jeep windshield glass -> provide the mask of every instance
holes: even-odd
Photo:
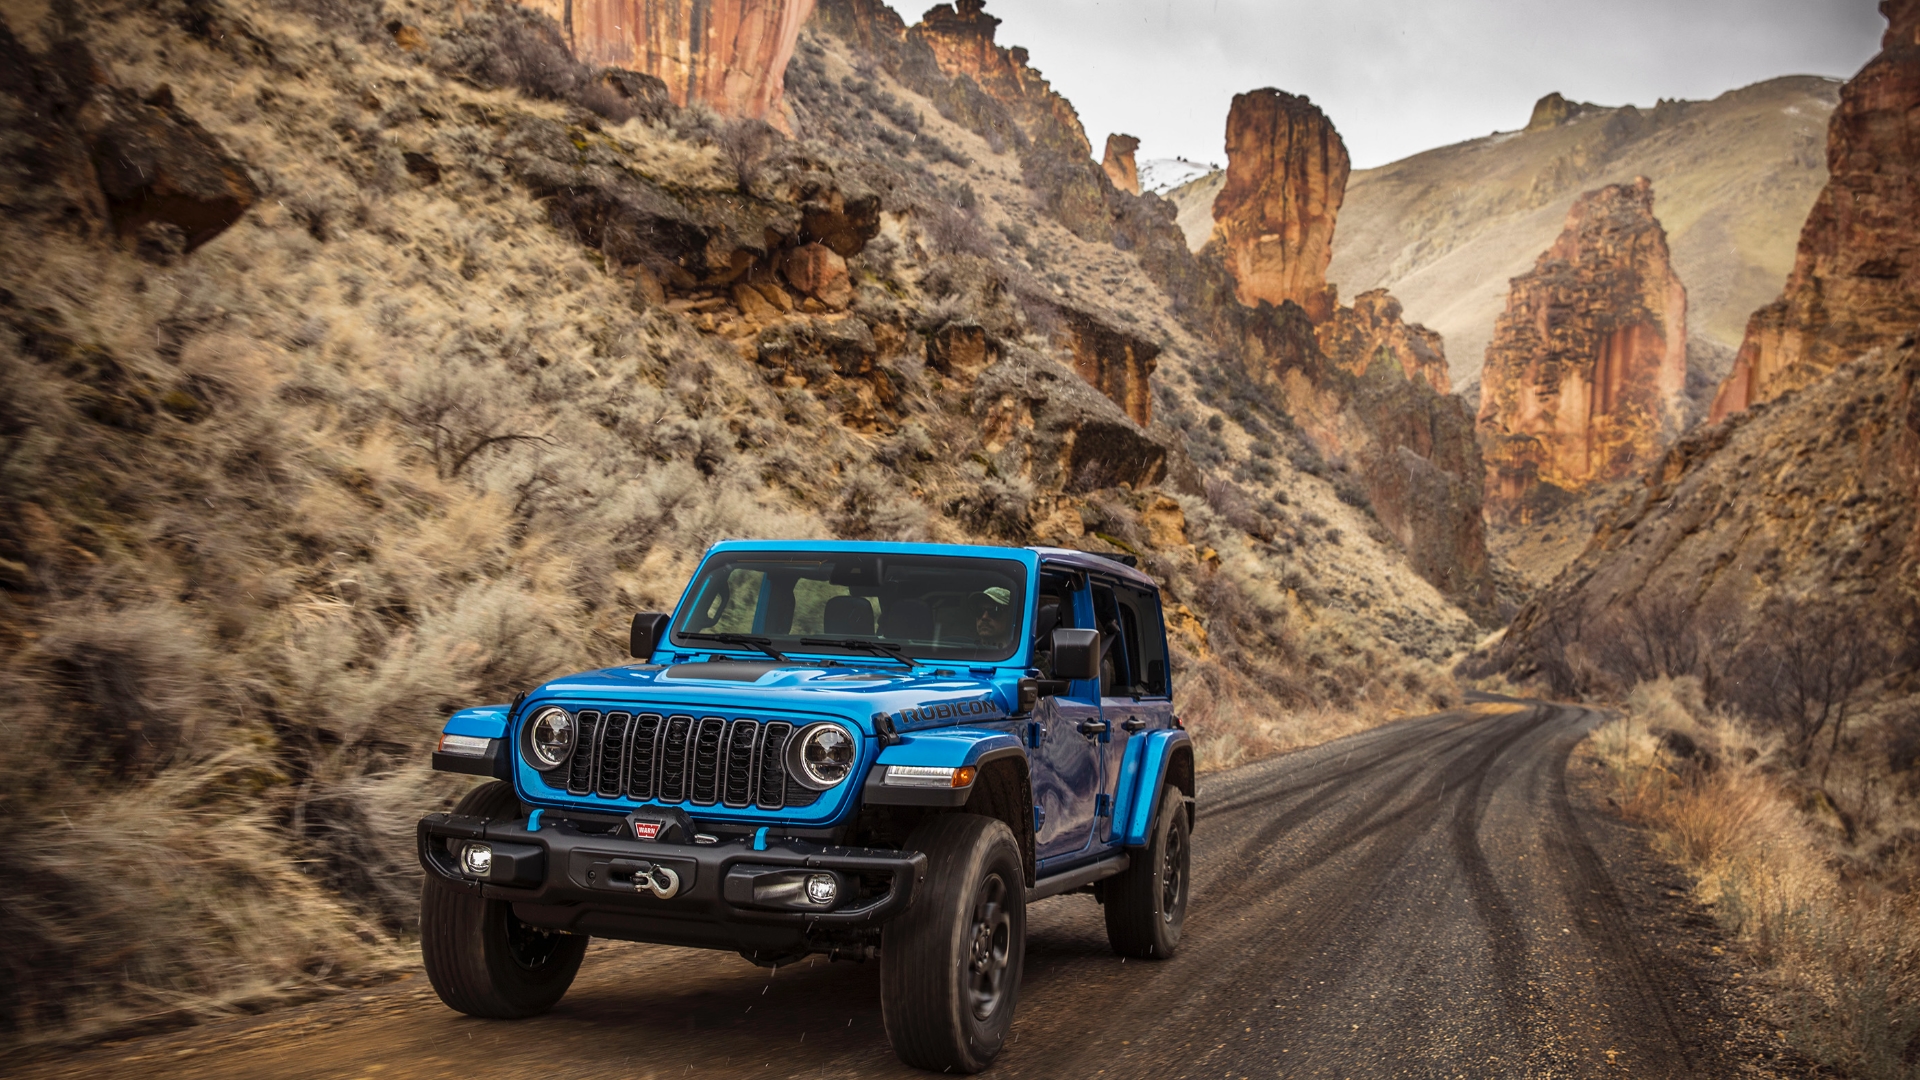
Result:
[[[868,553],[728,552],[709,558],[691,585],[672,631],[673,645],[710,652],[727,636],[742,635],[755,641],[730,647],[748,651],[769,648],[786,654],[843,655],[882,660],[901,655],[922,661],[997,662],[1010,659],[1017,650],[1026,607],[1026,569],[1020,562],[1005,559]]]

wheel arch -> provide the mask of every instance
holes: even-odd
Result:
[[[958,811],[992,818],[1003,822],[1009,827],[1021,851],[1025,885],[1031,889],[1036,880],[1036,864],[1033,823],[1033,805],[1028,761],[1024,754],[1016,750],[1003,750],[983,755],[970,797]]]

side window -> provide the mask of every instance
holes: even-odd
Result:
[[[1137,618],[1133,618],[1129,607],[1120,603],[1117,589],[1110,585],[1099,584],[1094,586],[1094,606],[1097,628],[1101,634],[1103,655],[1101,669],[1101,697],[1125,696],[1133,694],[1132,686],[1138,681],[1133,667],[1138,653]]]
[[[1052,674],[1051,637],[1053,629],[1071,629],[1077,627],[1075,582],[1072,577],[1044,574],[1035,600],[1034,641],[1035,665],[1049,678]]]
[[[1130,654],[1135,660],[1130,695],[1136,697],[1165,697],[1170,695],[1170,682],[1161,607],[1157,593],[1122,588],[1118,595],[1131,649]]]

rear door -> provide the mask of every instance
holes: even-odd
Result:
[[[1123,838],[1115,823],[1129,808],[1117,804],[1133,795],[1141,756],[1139,736],[1172,726],[1169,663],[1158,591],[1141,588],[1129,582],[1096,582],[1093,587],[1094,607],[1106,653],[1102,666],[1101,711],[1104,728],[1102,786],[1096,809],[1096,833],[1100,844],[1119,844]]]
[[[1066,695],[1041,698],[1028,731],[1030,776],[1035,804],[1036,855],[1041,864],[1066,865],[1094,847],[1096,802],[1100,793],[1102,766],[1100,683],[1097,679],[1075,681]],[[1043,572],[1036,608],[1042,612],[1048,604],[1058,604],[1058,628],[1093,628],[1093,601],[1084,575]],[[1042,646],[1052,630],[1043,620],[1036,620],[1035,630]],[[1050,655],[1035,653],[1043,674],[1050,676]]]

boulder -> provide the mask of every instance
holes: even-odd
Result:
[[[975,385],[971,408],[982,424],[985,448],[1001,475],[1022,476],[1040,489],[1076,493],[1127,484],[1135,488],[1156,484],[1166,476],[1173,448],[1136,423],[1117,406],[1064,365],[1012,345],[1002,359],[984,370]]]
[[[845,259],[826,245],[817,242],[800,246],[787,254],[784,271],[789,283],[800,292],[816,299],[830,308],[843,309],[852,302],[853,292]]]
[[[1488,514],[1497,522],[1523,523],[1553,511],[1592,484],[1625,478],[1641,471],[1678,435],[1685,413],[1687,292],[1671,266],[1665,232],[1654,215],[1652,184],[1641,178],[1586,193],[1571,208],[1562,235],[1526,275],[1513,279],[1507,310],[1499,317],[1483,370],[1478,429],[1489,472]]]

